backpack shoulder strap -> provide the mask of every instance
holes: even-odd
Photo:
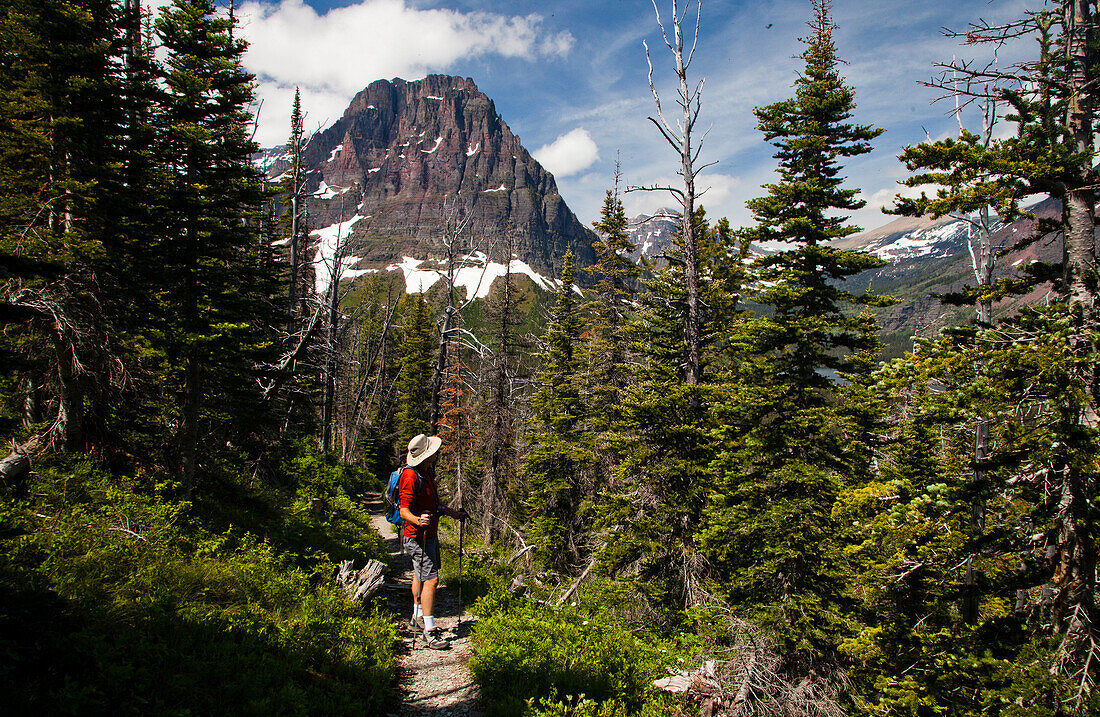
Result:
[[[413,467],[406,464],[401,470],[402,475],[405,470],[412,470],[416,477],[416,481],[414,490],[418,492],[422,484],[422,479],[418,471]]]

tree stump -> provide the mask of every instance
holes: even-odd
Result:
[[[375,560],[368,561],[364,568],[356,572],[354,568],[354,561],[348,560],[340,563],[336,579],[337,584],[344,589],[350,599],[357,602],[365,599],[381,588],[383,584],[386,567],[382,562]]]

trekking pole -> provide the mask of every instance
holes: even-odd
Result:
[[[458,625],[456,632],[461,628],[462,618],[464,611],[464,606],[462,598],[462,589],[464,580],[463,575],[463,562],[464,532],[465,518],[460,518],[460,538],[458,562],[459,562],[459,581],[458,592],[459,608]]]

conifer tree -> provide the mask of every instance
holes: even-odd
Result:
[[[159,244],[153,248],[162,262],[164,331],[170,375],[167,381],[180,407],[176,419],[177,471],[186,489],[194,489],[201,447],[209,447],[203,437],[217,438],[216,426],[230,430],[239,440],[260,425],[253,372],[271,343],[265,333],[272,324],[259,285],[257,239],[253,221],[263,202],[262,184],[250,161],[256,147],[250,138],[252,79],[239,64],[246,45],[233,37],[234,19],[219,14],[212,0],[177,0],[157,19],[156,28],[167,55],[163,72],[160,118],[164,140],[158,149],[166,165],[164,224]]]
[[[1087,564],[1089,546],[1074,546],[1078,562],[1064,561],[1056,550],[1067,493],[1054,489],[1068,474],[1088,486],[1096,471],[1096,436],[1080,434],[1073,417],[1087,399],[1079,373],[1063,362],[1072,338],[1073,313],[1059,305],[1021,312],[1020,316],[990,329],[961,328],[943,331],[936,341],[920,341],[919,350],[881,368],[876,385],[893,408],[892,436],[880,474],[843,495],[833,510],[840,524],[853,526],[849,556],[856,573],[853,584],[862,599],[861,626],[840,647],[852,659],[857,703],[871,714],[895,714],[918,704],[928,710],[967,715],[989,714],[1011,702],[1025,714],[1091,714],[1097,708],[1095,650],[1086,625],[1073,626],[1081,618],[1081,563]],[[980,482],[973,475],[973,424],[989,419],[991,451]],[[1095,511],[1081,510],[1075,527],[1084,533],[1095,522]],[[984,506],[981,522],[971,519],[976,499]],[[1064,633],[1051,637],[1052,626],[1060,624]]]
[[[531,536],[541,563],[563,573],[581,557],[580,532],[589,521],[581,508],[581,501],[592,488],[590,479],[594,457],[582,433],[585,426],[586,403],[582,396],[583,374],[579,346],[582,324],[574,291],[574,257],[571,251],[564,258],[557,298],[545,334],[546,347],[542,360],[542,372],[538,377],[539,388],[532,400],[534,419],[526,437],[529,448],[522,465],[527,478],[526,508]]]
[[[430,428],[431,388],[431,363],[433,344],[431,319],[428,305],[421,294],[414,294],[407,297],[411,304],[406,309],[404,338],[401,347],[398,404],[396,417],[398,433],[395,449],[399,455],[403,454],[410,440],[418,434],[427,433]]]
[[[681,233],[669,264],[645,283],[648,291],[640,296],[639,307],[628,330],[635,338],[633,349],[639,361],[631,370],[635,382],[625,387],[609,433],[601,441],[616,459],[596,525],[616,536],[602,552],[601,561],[610,569],[633,576],[632,587],[654,603],[677,608],[706,601],[706,562],[695,541],[700,517],[713,484],[709,466],[714,456],[710,435],[716,376],[712,369],[714,339],[723,333],[713,322],[716,317],[709,309],[700,315],[699,383],[688,383],[683,368],[689,362],[684,342],[683,237]],[[699,293],[705,307],[714,289],[716,266],[739,254],[728,245],[720,252],[716,245],[731,238],[727,233],[719,237],[711,228],[702,207],[697,208],[691,223],[697,250],[713,242],[707,256],[715,265],[701,265]]]
[[[628,381],[626,365],[629,348],[627,320],[638,277],[638,267],[630,257],[635,248],[628,233],[628,222],[618,189],[618,170],[614,189],[607,191],[601,210],[600,219],[592,224],[599,238],[592,244],[598,260],[588,271],[595,279],[593,297],[588,303],[589,323],[587,340],[582,348],[586,358],[588,381],[587,402],[592,408],[590,419],[595,422],[590,429],[598,433],[607,429],[611,419],[610,413],[618,402],[620,392]]]
[[[936,171],[964,177],[986,177],[979,186],[1000,202],[1017,201],[1030,194],[1044,193],[1061,202],[1062,216],[1059,222],[1041,222],[1031,240],[1049,236],[1062,239],[1062,261],[1054,264],[1034,263],[1021,274],[994,285],[988,292],[990,299],[1049,280],[1062,304],[1028,317],[1029,330],[1057,336],[1071,331],[1070,347],[1060,366],[1047,368],[1064,374],[1071,384],[1083,386],[1087,399],[1066,397],[1063,407],[1075,406],[1076,416],[1065,415],[1055,443],[1043,451],[1059,455],[1068,448],[1075,456],[1089,453],[1100,397],[1100,373],[1087,357],[1096,355],[1098,328],[1095,231],[1096,171],[1095,125],[1098,97],[1094,78],[1097,62],[1095,3],[1078,0],[1061,0],[1003,24],[976,23],[962,33],[951,33],[971,44],[994,44],[999,47],[1017,40],[1033,43],[1034,53],[1009,68],[992,67],[980,73],[965,60],[941,63],[945,73],[931,83],[967,100],[1004,100],[1012,109],[1006,118],[1016,123],[1016,134],[979,147],[973,141],[959,148],[936,145],[925,147],[913,158]],[[1055,595],[1040,606],[1052,606],[1049,625],[1052,633],[1069,635],[1076,648],[1075,657],[1086,664],[1095,653],[1080,646],[1095,643],[1095,578],[1070,579],[1066,576],[1095,576],[1097,519],[1090,496],[1095,493],[1095,473],[1080,463],[1064,456],[1058,460],[1056,493],[1062,496],[1046,538],[1050,555],[1050,589]],[[1024,331],[1008,333],[1029,344],[1031,336]],[[1074,317],[1069,328],[1065,325],[1065,310]]]
[[[73,451],[83,446],[93,432],[102,433],[102,399],[92,411],[89,401],[96,387],[91,373],[106,368],[109,327],[96,283],[99,274],[109,274],[117,257],[108,257],[110,217],[117,206],[115,173],[121,160],[119,145],[123,119],[116,98],[121,88],[117,68],[119,45],[115,6],[104,1],[75,4],[51,0],[38,3],[10,2],[0,12],[5,48],[0,66],[0,276],[5,280],[0,309],[4,321],[18,321],[22,330],[14,333],[23,363],[35,383],[45,379],[57,410],[49,440],[56,448]],[[94,416],[95,432],[87,422]]]
[[[304,204],[303,152],[305,143],[303,124],[304,118],[301,107],[300,92],[296,86],[292,107],[290,133],[287,143],[290,164],[283,183],[284,201],[288,208],[287,212],[289,220],[289,269],[288,286],[291,318],[297,311],[300,268],[299,252],[303,249],[300,245],[302,239]]]
[[[857,416],[847,412],[836,386],[826,371],[844,371],[850,381],[868,369],[868,354],[877,348],[872,318],[846,313],[844,306],[883,303],[878,297],[856,295],[842,288],[843,279],[883,263],[869,254],[837,250],[826,242],[857,232],[840,213],[861,208],[855,189],[843,188],[840,159],[864,154],[882,130],[850,123],[855,95],[840,76],[828,1],[814,0],[812,21],[794,97],[756,110],[762,132],[778,150],[780,182],[764,186],[769,193],[748,203],[759,225],[745,232],[754,241],[783,241],[795,247],[756,261],[757,277],[761,282],[753,298],[771,309],[771,314],[746,322],[740,337],[746,358],[726,388],[728,397],[720,406],[715,437],[723,447],[713,464],[717,482],[698,540],[717,569],[720,589],[734,605],[775,632],[793,669],[805,669],[820,662],[832,663],[846,613],[843,563],[831,510],[845,479],[866,475],[869,451],[859,440],[864,431]]]

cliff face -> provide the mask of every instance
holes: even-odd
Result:
[[[510,242],[512,254],[545,275],[557,276],[565,252],[571,248],[582,266],[593,262],[591,243],[595,235],[581,224],[560,197],[554,178],[534,160],[495,110],[495,106],[470,79],[435,75],[415,82],[378,80],[359,93],[339,121],[310,139],[304,158],[312,197],[309,204],[310,224],[315,229],[363,217],[351,226],[347,252],[361,258],[359,265],[363,268],[401,260],[404,255],[419,259],[441,258],[448,227],[464,220],[467,228],[460,244],[470,251],[480,250],[496,261],[505,260]],[[274,177],[286,167],[274,157],[268,161],[268,175]]]

